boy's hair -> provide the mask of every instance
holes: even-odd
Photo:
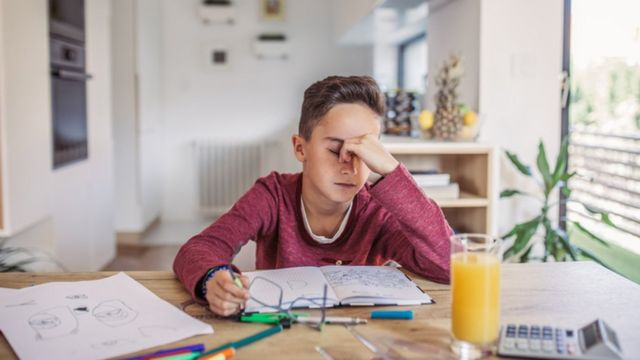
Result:
[[[300,136],[307,140],[311,138],[312,131],[317,125],[321,118],[325,115],[335,106],[341,104],[360,104],[366,106],[379,116],[382,117],[385,111],[385,102],[384,97],[374,79],[369,76],[330,76],[309,86],[305,91],[298,131]]]

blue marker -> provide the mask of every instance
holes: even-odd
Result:
[[[403,310],[399,311],[371,311],[371,319],[400,319],[409,320],[413,319],[413,311],[409,310]]]

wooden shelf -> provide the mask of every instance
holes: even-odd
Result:
[[[387,136],[383,136],[382,141],[387,150],[410,170],[436,170],[450,175],[451,182],[457,182],[460,188],[460,197],[456,199],[441,199],[436,201],[443,210],[449,223],[456,231],[495,234],[495,220],[493,216],[496,202],[496,190],[494,189],[495,153],[494,147],[490,145],[471,142],[440,142],[417,139]]]
[[[438,204],[441,208],[458,207],[484,207],[489,206],[489,199],[485,197],[481,197],[467,192],[461,191],[460,198],[456,199],[434,199]]]

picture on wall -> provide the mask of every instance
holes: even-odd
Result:
[[[285,0],[260,0],[260,12],[262,20],[273,21],[285,21]]]

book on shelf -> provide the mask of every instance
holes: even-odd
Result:
[[[435,200],[441,200],[458,199],[460,196],[460,191],[458,183],[454,182],[446,185],[440,186],[428,186],[422,187],[424,193],[429,197]]]
[[[327,292],[325,306],[330,307],[342,305],[359,306],[390,305],[408,305],[429,304],[434,301],[403,273],[397,269],[389,266],[338,266],[330,265],[320,267],[308,266],[248,272],[242,273],[249,278],[251,299],[246,302],[245,312],[276,312],[278,307],[282,309],[320,307],[323,303],[324,286],[327,285]]]
[[[411,174],[418,186],[422,187],[429,186],[442,186],[450,184],[450,175],[447,173],[440,173],[436,171],[410,171]]]

